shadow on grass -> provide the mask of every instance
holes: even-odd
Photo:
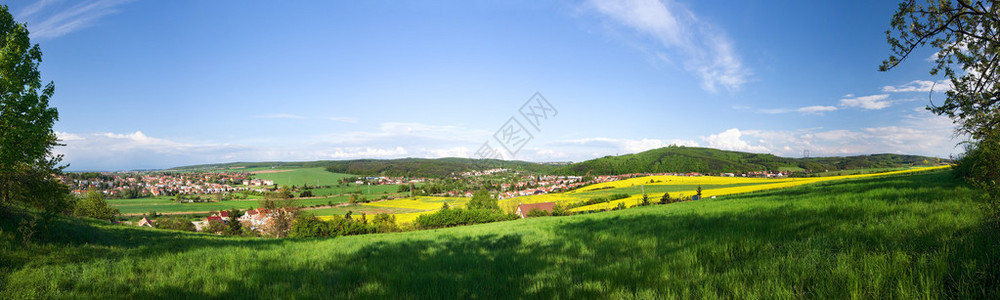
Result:
[[[0,286],[8,272],[30,266],[53,265],[85,263],[96,260],[116,260],[126,256],[139,259],[151,259],[162,255],[182,252],[204,248],[217,248],[231,246],[249,247],[263,249],[280,245],[285,241],[274,239],[238,239],[197,233],[134,227],[123,225],[106,225],[94,220],[82,220],[63,217],[41,218],[36,219],[35,232],[30,243],[23,243],[20,228],[21,220],[32,220],[37,215],[23,211],[10,211],[0,223],[0,272]]]
[[[371,298],[478,299],[515,298],[737,298],[996,298],[1000,252],[996,232],[974,225],[937,224],[929,216],[915,215],[908,203],[947,201],[975,194],[948,180],[950,174],[931,173],[899,178],[858,180],[719,199],[685,212],[668,205],[567,218],[549,218],[512,222],[508,235],[476,229],[497,227],[457,228],[422,237],[399,235],[335,257],[303,255],[238,261],[250,265],[235,279],[223,279],[223,289],[209,291],[192,284],[142,290],[120,285],[145,279],[141,278],[94,288],[119,291],[122,298]],[[198,243],[182,241],[173,246],[171,240],[186,237],[178,233],[152,231],[135,237],[109,236],[107,246],[119,245],[146,257],[165,252],[241,244],[268,251],[291,251],[299,248],[317,251],[334,244],[323,241],[286,241],[291,246],[302,242],[304,247],[271,248],[282,241],[267,240],[255,241],[199,238]],[[835,204],[816,190],[833,194],[857,194],[859,199]],[[740,199],[762,203],[733,210],[725,207]],[[884,189],[906,193],[905,198],[868,191]],[[967,209],[942,215],[957,213],[961,218],[976,216]],[[554,238],[532,237],[532,233],[550,235]],[[150,243],[166,243],[145,250]],[[810,190],[808,198],[800,191]]]

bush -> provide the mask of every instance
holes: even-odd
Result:
[[[485,223],[519,219],[518,215],[504,213],[498,210],[484,209],[470,209],[452,208],[445,210],[441,210],[435,213],[422,215],[417,218],[415,223],[418,228],[428,229]]]
[[[177,230],[188,231],[195,231],[195,227],[193,223],[185,219],[177,217],[169,216],[158,218],[155,224],[156,228],[163,229]]]
[[[101,192],[93,191],[88,191],[82,199],[77,202],[74,213],[78,216],[106,220],[111,220],[119,214],[119,210],[110,207]]]
[[[527,213],[526,217],[534,217],[549,216],[553,215],[551,213],[545,210],[537,209],[532,209]]]
[[[210,221],[209,220],[207,227],[203,228],[204,233],[205,232],[214,233],[219,233],[223,232],[226,228],[225,222],[214,220]]]
[[[288,236],[294,238],[321,237],[328,237],[333,235],[327,223],[314,216],[306,215],[301,215],[295,219],[288,233]]]

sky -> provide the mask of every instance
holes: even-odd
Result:
[[[929,73],[933,49],[920,49],[894,71],[878,72],[878,66],[890,53],[884,35],[897,4],[890,1],[671,1],[667,0],[505,1],[246,1],[38,0],[7,3],[17,21],[27,23],[32,41],[42,47],[41,77],[57,86],[52,102],[61,115],[54,128],[65,146],[55,148],[71,171],[153,169],[195,164],[247,161],[294,161],[418,157],[491,157],[542,162],[581,161],[607,155],[634,153],[670,145],[709,147],[793,157],[896,153],[945,157],[962,152],[951,120],[925,111],[927,104],[943,102],[948,83]]]

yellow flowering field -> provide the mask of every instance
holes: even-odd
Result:
[[[933,167],[919,168],[879,173],[823,177],[774,179],[758,178],[719,177],[707,176],[693,177],[671,176],[655,176],[634,178],[617,182],[602,183],[602,185],[620,187],[626,187],[638,184],[654,185],[662,183],[649,183],[649,179],[665,181],[663,183],[678,184],[729,184],[740,183],[739,179],[755,181],[743,181],[743,183],[758,182],[762,180],[773,183],[711,189],[702,189],[702,196],[707,197],[727,195],[775,189],[792,187],[812,183],[845,179],[865,178],[870,177],[891,175],[948,168],[951,166],[937,166]],[[628,198],[602,203],[584,206],[572,209],[570,211],[583,211],[609,209],[616,207],[619,203],[623,203],[627,206],[632,206],[641,202],[643,195],[633,195]],[[688,197],[696,194],[696,190],[673,192],[672,197]],[[662,194],[654,195],[650,194],[650,201],[657,202]],[[620,183],[616,185],[605,185],[612,183]],[[588,190],[593,189],[589,187],[580,190]],[[566,194],[571,194],[575,191]]]
[[[737,186],[714,188],[706,188],[702,190],[703,197],[728,195],[791,187],[818,182],[889,175],[947,168],[951,166],[939,166],[869,174],[803,178],[759,178],[700,176],[695,177],[681,176],[647,176],[591,185],[565,193],[555,193],[517,197],[501,200],[499,202],[500,207],[506,211],[513,212],[519,204],[554,202],[564,205],[585,201],[595,196],[586,193],[596,191],[631,187],[643,185],[647,187],[662,186],[695,186],[699,185],[714,186],[737,185]],[[407,198],[367,203],[363,204],[367,206],[401,208],[423,210],[419,212],[392,214],[396,217],[397,223],[412,223],[418,216],[435,212],[441,208],[443,201],[454,207],[463,207],[471,198],[459,197],[441,197],[419,196],[414,198]],[[642,194],[633,194],[627,198],[575,208],[570,211],[582,211],[612,209],[622,202],[627,206],[634,206],[642,201]],[[696,190],[670,191],[673,197],[689,197],[696,194]],[[662,193],[648,193],[651,202],[657,202]]]
[[[406,198],[382,201],[366,203],[362,205],[377,207],[385,207],[402,208],[424,210],[436,210],[441,208],[443,203],[447,202],[452,207],[463,207],[471,198],[459,197],[441,197],[419,196],[414,198]]]

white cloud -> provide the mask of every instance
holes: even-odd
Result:
[[[99,0],[83,1],[67,7],[59,7],[61,1],[41,0],[21,10],[17,19],[27,20],[31,38],[36,39],[56,38],[73,32],[91,26],[101,18],[119,11],[117,7],[131,0]]]
[[[430,154],[428,157],[431,158],[456,157],[470,157],[470,153],[469,148],[465,147],[449,147],[451,148],[431,149],[424,149],[423,151]]]
[[[783,114],[787,113],[796,112],[806,114],[821,115],[825,112],[836,111],[839,108],[832,106],[808,106],[795,109],[782,108],[764,109],[759,109],[757,112],[767,114]]]
[[[951,82],[948,80],[941,80],[936,82],[924,80],[915,80],[913,81],[902,85],[894,86],[885,86],[882,88],[883,92],[897,93],[902,92],[946,92],[952,88]]]
[[[82,134],[59,132],[55,133],[66,146],[53,148],[53,153],[65,155],[65,162],[71,163],[70,170],[103,170],[149,168],[160,168],[182,164],[216,162],[225,159],[225,154],[246,151],[248,147],[227,144],[205,143],[186,143],[160,138],[151,137],[140,131],[129,133],[113,133],[109,132]]]
[[[334,121],[349,123],[355,123],[359,120],[357,118],[351,117],[330,117],[327,119]]]
[[[60,141],[69,141],[80,140],[84,138],[79,135],[73,134],[65,132],[57,132],[59,131],[55,132],[55,133],[57,137]]]
[[[393,148],[353,147],[337,148],[319,153],[321,157],[331,159],[342,159],[365,158],[398,158],[408,154],[407,150],[400,146]]]
[[[676,60],[685,62],[685,68],[701,77],[703,89],[714,92],[721,88],[735,91],[748,81],[751,72],[742,65],[741,59],[737,56],[729,38],[711,25],[697,19],[694,13],[679,4],[670,1],[648,0],[629,0],[625,1],[603,0],[590,0],[587,6],[600,14],[641,33],[653,37],[663,47],[667,49],[669,53],[657,50],[651,51],[660,59],[670,62],[670,54],[677,54],[683,57]]]
[[[796,110],[799,112],[809,114],[821,114],[824,112],[828,112],[837,110],[837,107],[831,106],[809,106],[807,107],[803,107]]]
[[[633,139],[621,139],[613,138],[597,137],[595,138],[588,138],[558,141],[548,144],[551,146],[581,146],[606,149],[606,151],[616,151],[613,153],[623,154],[643,152],[644,151],[673,145],[694,146],[698,146],[697,142],[690,140],[671,139],[667,140],[663,139],[653,139],[645,138],[637,140]]]
[[[861,108],[865,110],[878,110],[886,108],[891,105],[891,101],[885,100],[890,96],[887,94],[882,94],[878,95],[874,95],[840,99],[840,106],[845,107],[852,107]]]
[[[270,119],[305,119],[305,117],[303,116],[291,114],[283,113],[278,113],[276,114],[271,114],[261,115],[255,116],[255,118]]]
[[[752,145],[742,139],[743,133],[737,128],[732,128],[720,133],[710,135],[706,137],[702,137],[703,140],[707,142],[709,147],[720,149],[729,150],[755,152],[769,152],[768,148],[758,145]]]

